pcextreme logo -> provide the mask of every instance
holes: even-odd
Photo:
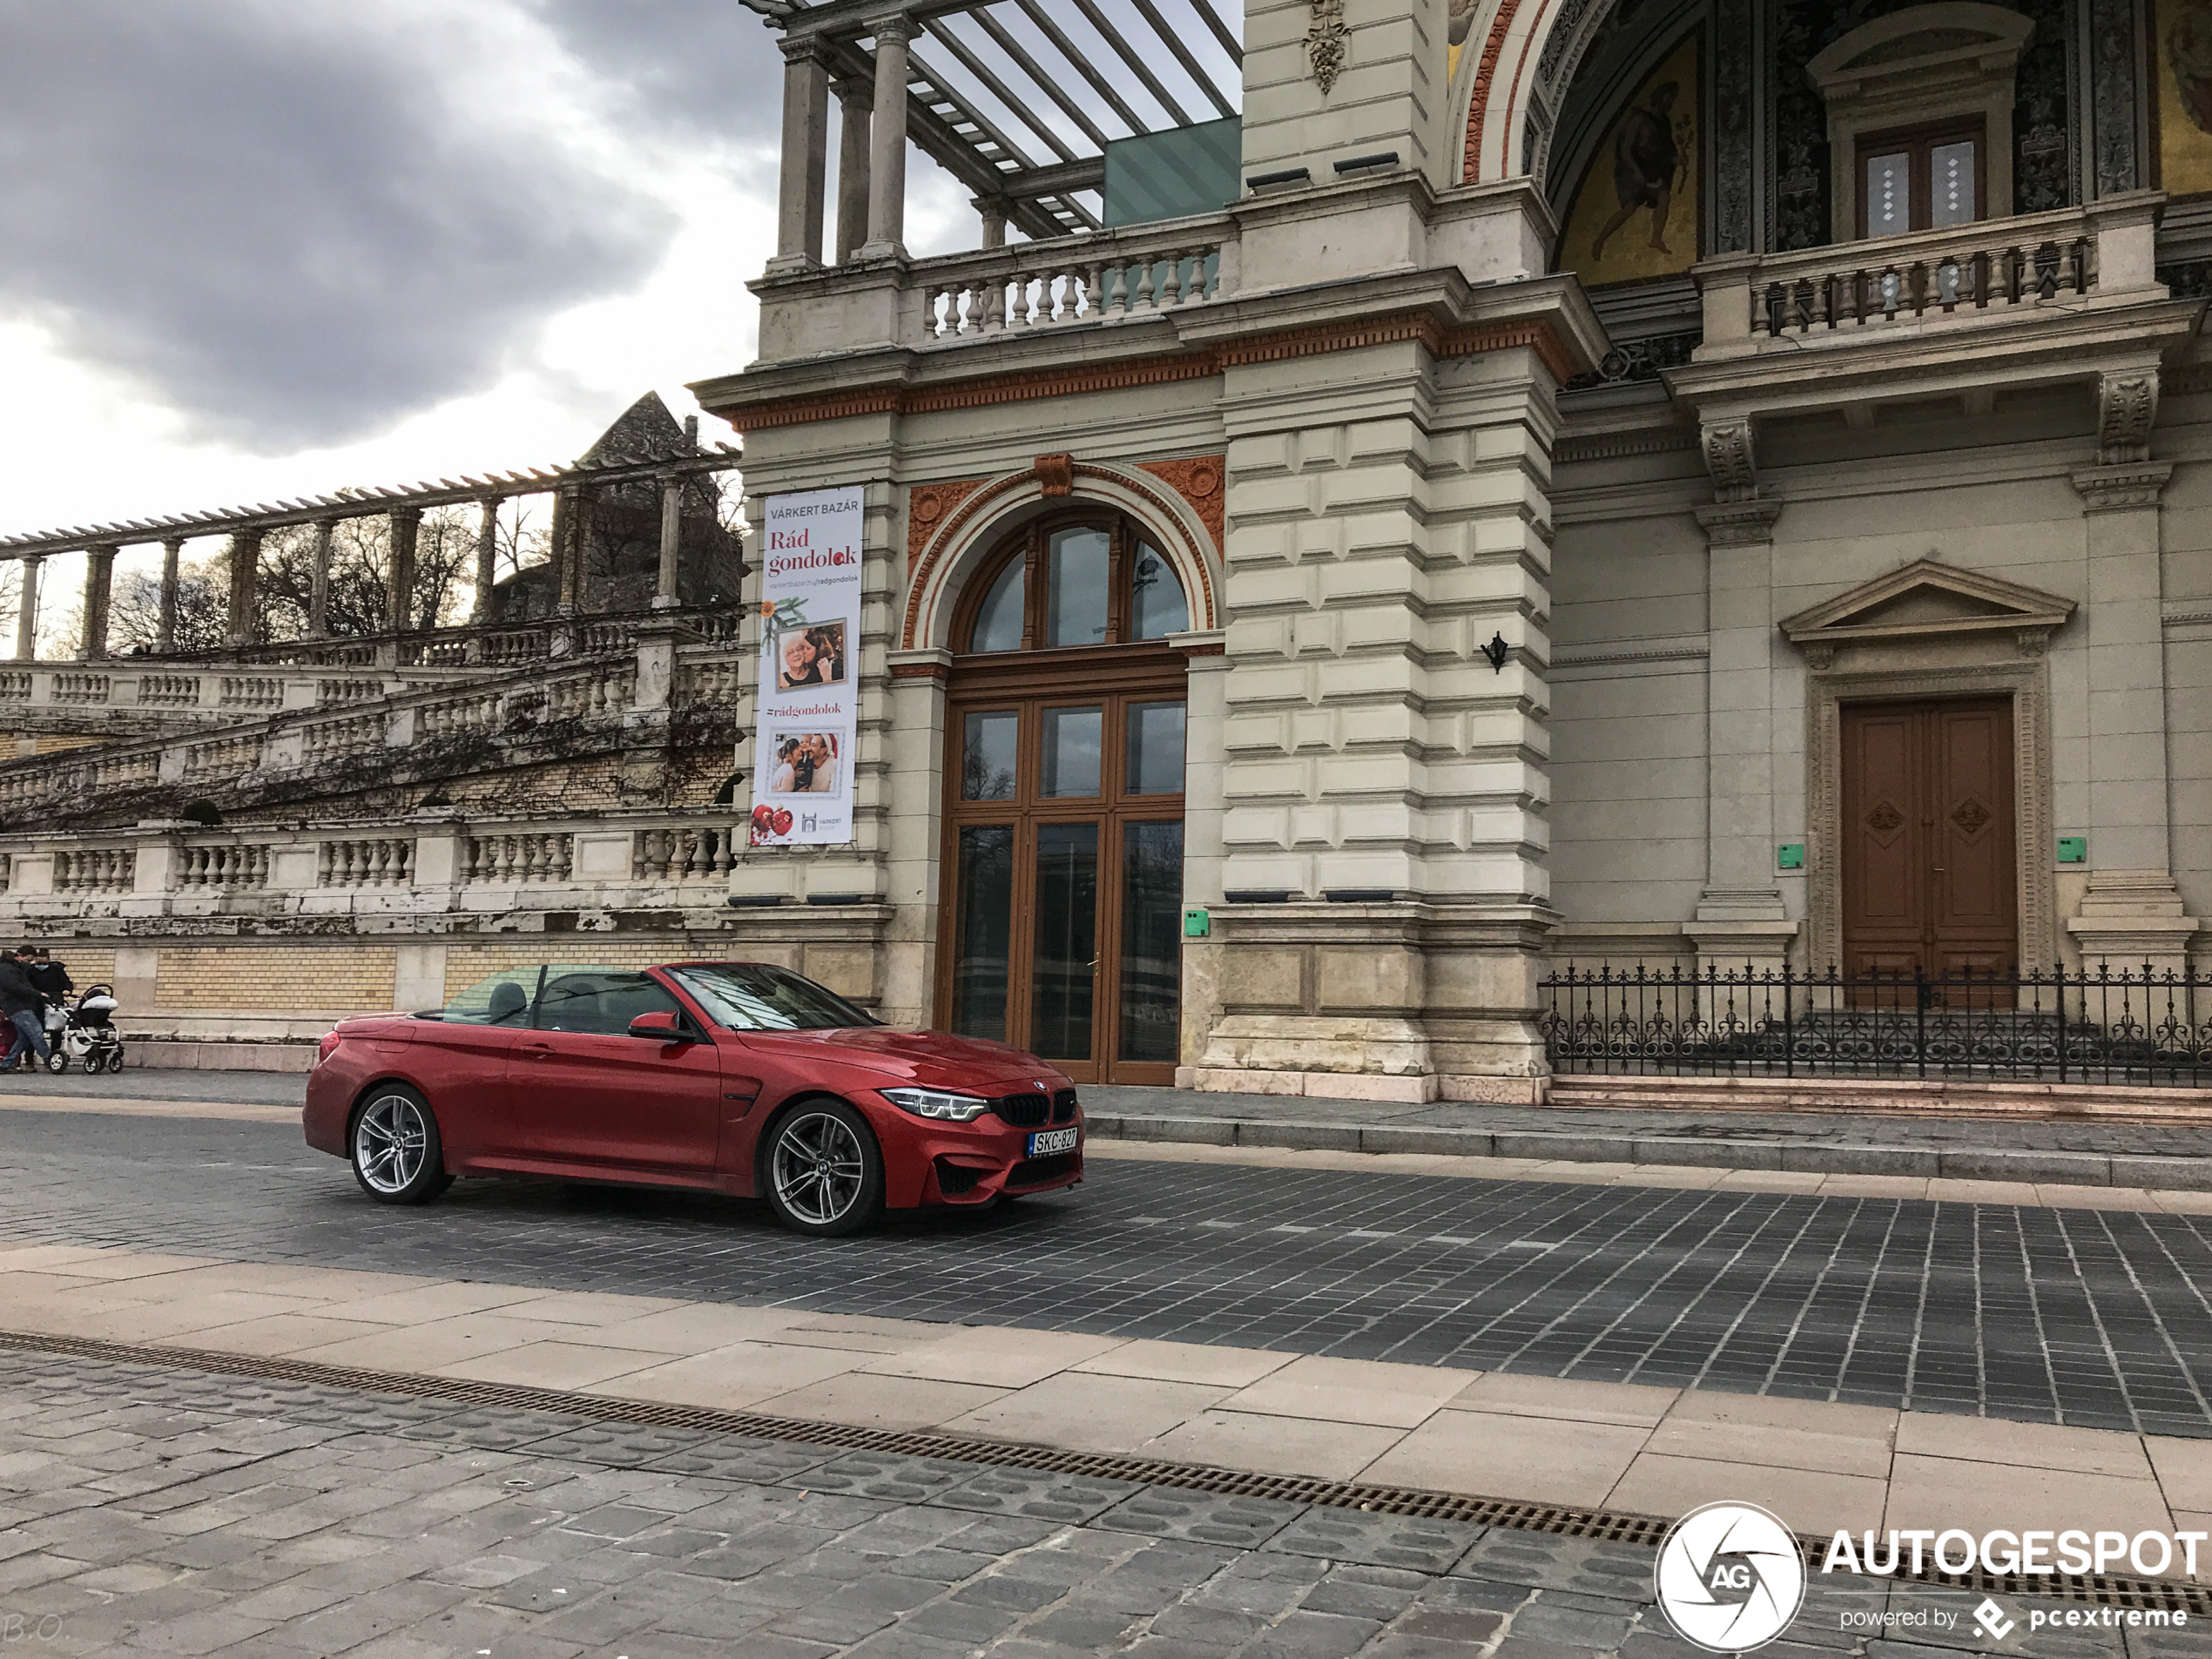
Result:
[[[1736,1655],[1759,1648],[1776,1639],[1789,1627],[1802,1605],[1805,1591],[1805,1565],[1797,1538],[1777,1517],[1763,1508],[1743,1503],[1718,1502],[1693,1510],[1675,1524],[1661,1544],[1656,1571],[1656,1598],[1672,1626],[1685,1640],[1709,1652]]]

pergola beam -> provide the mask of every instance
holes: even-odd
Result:
[[[0,537],[0,560],[26,560],[91,549],[220,536],[258,535],[280,528],[547,493],[571,483],[594,488],[679,475],[702,475],[731,469],[742,463],[741,450],[725,443],[700,455],[594,467],[536,469],[378,489],[347,489],[325,496],[244,508]]]
[[[1143,135],[1150,129],[1135,112],[1110,82],[1070,38],[1037,0],[1016,0],[1022,10],[1071,64],[1084,77],[1134,135]]]

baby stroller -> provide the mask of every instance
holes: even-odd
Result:
[[[50,1051],[46,1068],[54,1074],[64,1073],[73,1060],[89,1075],[122,1069],[125,1052],[112,1017],[118,1005],[110,985],[98,984],[86,988],[73,1008],[63,1004],[48,1009],[46,1022]]]

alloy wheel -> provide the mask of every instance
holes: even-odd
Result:
[[[421,1106],[403,1095],[388,1095],[374,1101],[363,1110],[355,1128],[355,1156],[361,1179],[377,1193],[395,1194],[407,1190],[421,1172],[428,1150],[428,1131]]]
[[[844,1217],[859,1200],[867,1174],[863,1150],[854,1131],[837,1116],[816,1111],[793,1118],[778,1136],[772,1163],[772,1176],[778,1197],[792,1215],[811,1225],[826,1225]]]

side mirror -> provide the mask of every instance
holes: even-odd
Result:
[[[673,1012],[656,1011],[639,1015],[628,1026],[628,1035],[633,1037],[665,1043],[691,1042],[693,1036],[684,1027],[678,1015]]]

